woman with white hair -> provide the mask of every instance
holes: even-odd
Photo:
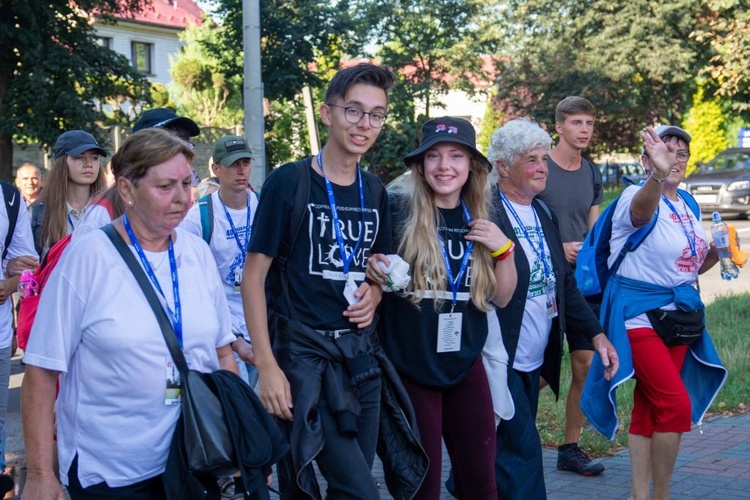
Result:
[[[556,217],[548,206],[535,198],[545,188],[548,174],[547,151],[552,142],[550,137],[537,123],[517,118],[493,132],[488,158],[495,168],[498,181],[495,203],[500,208],[499,227],[516,244],[515,263],[518,274],[518,283],[511,301],[498,311],[503,339],[509,358],[508,384],[515,407],[513,419],[501,421],[497,429],[497,450],[495,470],[499,498],[546,498],[540,438],[535,423],[538,400],[540,375],[558,395],[563,337],[566,322],[576,322],[594,346],[606,368],[606,376],[610,377],[618,370],[618,359],[614,347],[607,339],[597,319],[578,290],[572,270],[566,260]]]

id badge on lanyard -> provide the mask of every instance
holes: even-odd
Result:
[[[171,356],[172,355],[167,355],[165,360],[166,370],[166,386],[164,404],[168,406],[180,404],[181,382],[181,378],[179,370],[176,366]],[[192,368],[192,357],[188,354],[184,354],[189,369]]]
[[[457,352],[461,350],[462,327],[462,313],[451,312],[449,313],[439,313],[438,322],[437,353],[453,352]]]
[[[548,318],[552,319],[558,316],[558,308],[556,300],[556,282],[551,279],[552,278],[547,278],[544,288],[546,300],[546,306]]]

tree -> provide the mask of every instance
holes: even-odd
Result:
[[[265,97],[273,101],[281,98],[295,99],[304,85],[318,86],[322,83],[316,65],[321,57],[335,61],[337,67],[341,54],[357,53],[363,42],[356,32],[356,25],[347,13],[349,7],[347,0],[333,2],[326,0],[300,0],[292,2],[281,0],[268,0],[260,3],[261,13],[261,47],[262,57],[261,68]],[[243,75],[242,0],[216,0],[215,14],[221,19],[222,29],[215,44],[216,50],[228,75]]]
[[[426,118],[430,118],[433,101],[452,88],[461,89],[473,94],[477,80],[490,80],[482,70],[484,41],[480,27],[474,20],[481,18],[484,2],[473,0],[399,0],[388,2],[361,0],[354,3],[354,14],[369,37],[374,41],[378,48],[375,53],[379,60],[404,76],[402,83],[410,90],[411,100],[419,103]]]
[[[241,121],[242,112],[241,95],[242,90],[241,77],[228,75],[221,66],[219,59],[211,50],[217,48],[216,44],[221,30],[211,18],[206,18],[201,26],[190,26],[180,34],[180,39],[184,44],[183,51],[172,62],[171,76],[173,80],[172,89],[179,108],[184,115],[193,117],[201,124],[207,126],[230,126]]]
[[[706,99],[705,90],[702,85],[696,92],[693,98],[693,104],[684,123],[685,130],[690,133],[692,138],[690,146],[691,156],[687,168],[688,175],[696,169],[698,163],[704,163],[709,161],[719,152],[727,148],[728,144],[725,128],[725,123],[723,111],[717,99]]]
[[[707,50],[689,38],[695,27],[699,0],[679,0],[658,3],[645,0],[549,0],[537,2],[514,0],[498,11],[501,20],[494,22],[500,58],[499,104],[509,111],[507,119],[521,111],[546,124],[554,123],[554,106],[567,95],[583,95],[597,106],[597,132],[593,147],[595,151],[635,150],[639,144],[636,131],[644,125],[657,122],[678,124],[690,104],[695,87],[695,77],[709,56]]]
[[[703,70],[703,74],[712,78],[716,85],[716,93],[723,98],[731,100],[733,110],[742,112],[746,117],[750,115],[750,11],[746,0],[707,0],[706,10],[700,17],[700,24],[690,36],[698,42],[708,44],[713,51],[709,64]]]
[[[491,142],[491,137],[494,132],[502,123],[504,115],[497,107],[493,99],[489,99],[487,103],[484,115],[481,123],[480,132],[477,138],[477,148],[483,152],[487,152]]]
[[[130,98],[148,100],[148,82],[131,67],[126,58],[98,44],[92,25],[91,12],[97,11],[103,17],[96,22],[105,22],[108,15],[135,11],[144,7],[149,0],[47,0],[43,2],[28,2],[17,0],[0,1],[0,45],[4,48],[0,53],[0,178],[10,180],[12,175],[12,146],[14,136],[19,143],[38,141],[45,145],[51,145],[62,130],[80,128],[94,132],[93,123],[100,118],[96,104],[128,93]]]

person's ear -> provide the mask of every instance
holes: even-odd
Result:
[[[330,127],[332,122],[331,115],[331,109],[328,105],[324,104],[322,104],[320,108],[321,119],[325,125]]]
[[[211,166],[211,170],[215,177],[219,177],[218,172],[221,167],[218,163],[212,163]]]
[[[561,134],[563,126],[564,125],[558,122],[555,122],[555,129],[558,134]]]
[[[118,191],[122,200],[128,206],[133,206],[135,199],[134,193],[135,187],[131,181],[123,177],[119,177],[116,182]]]
[[[509,167],[501,160],[496,160],[495,164],[495,168],[496,168],[499,176],[505,178],[509,177]]]

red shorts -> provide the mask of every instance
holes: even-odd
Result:
[[[691,403],[680,373],[689,346],[667,347],[659,336],[650,328],[637,328],[627,331],[630,342],[636,382],[634,393],[634,404],[631,418],[630,433],[650,437],[656,432],[689,432],[691,427]]]

